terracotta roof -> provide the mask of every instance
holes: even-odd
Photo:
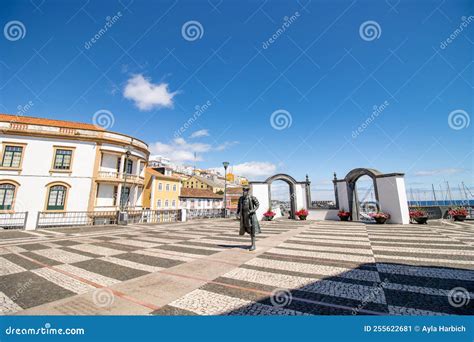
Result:
[[[237,194],[241,195],[243,191],[243,188],[241,187],[228,187],[226,191],[227,191],[227,194]]]
[[[178,177],[176,176],[167,176],[153,169],[154,168],[148,168],[147,166],[146,171],[146,172],[154,176],[159,179],[179,182],[182,180]]]
[[[209,198],[222,199],[224,195],[220,195],[212,192],[211,190],[207,189],[203,189],[185,188],[181,188],[180,198],[181,197],[202,198]]]
[[[66,128],[81,129],[91,130],[98,131],[105,131],[102,127],[91,124],[60,120],[47,119],[35,117],[23,116],[7,114],[0,114],[0,122],[11,122],[23,124],[30,124],[35,125],[50,126]]]

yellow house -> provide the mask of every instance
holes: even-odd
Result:
[[[200,189],[206,189],[211,190],[215,193],[223,193],[224,191],[224,183],[222,182],[218,182],[201,176],[195,175],[194,175],[189,178],[188,179],[183,181],[183,187],[185,188]]]
[[[163,170],[164,174],[152,168],[146,168],[145,177],[145,186],[143,194],[143,208],[148,208],[153,210],[160,209],[179,209],[179,198],[181,186],[180,178],[174,176],[167,172],[167,170]]]

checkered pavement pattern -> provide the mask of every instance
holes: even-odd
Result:
[[[313,224],[306,230],[222,276],[153,313],[176,315],[376,315],[445,315],[474,314],[474,225],[443,223],[438,226],[418,225],[403,226],[385,225],[368,225],[359,223],[320,222]]]
[[[355,223],[278,220],[273,222],[264,222],[259,240],[305,226],[301,232],[197,289],[149,314],[159,315],[321,315],[326,314],[349,315],[429,315],[474,314],[474,225],[467,223],[436,222],[429,225],[370,225]],[[232,248],[247,248],[250,238],[238,236],[238,221],[215,219],[153,226],[133,225],[125,227],[84,229],[74,228],[25,232],[0,232],[0,313],[6,315],[18,313],[25,309],[92,291],[98,287],[107,287],[195,260]]]
[[[227,220],[216,219],[211,221],[192,221],[187,224],[181,223],[151,226],[145,225],[130,225],[126,227],[95,229],[70,228],[29,232],[21,231],[10,231],[0,232],[0,314],[12,314],[19,311],[72,296],[92,291],[98,287],[106,287],[194,260],[234,247],[246,248],[250,242],[248,237],[239,237],[236,221],[229,225]],[[286,231],[291,228],[280,226],[268,228],[260,239]]]

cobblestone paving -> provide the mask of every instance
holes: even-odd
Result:
[[[263,222],[260,240],[299,228],[304,228],[298,233],[201,287],[149,313],[160,315],[245,315],[370,314],[423,315],[474,314],[474,224],[435,221],[427,225],[368,225],[360,223],[322,222],[280,220],[273,222]],[[189,262],[212,257],[216,253],[234,248],[241,250],[250,243],[248,237],[238,237],[237,221],[217,219],[154,226],[142,225],[130,225],[126,227],[77,228],[28,232],[0,231],[0,314],[13,314],[29,308],[82,294],[93,293],[97,288],[113,286],[155,272],[164,272],[168,269]]]

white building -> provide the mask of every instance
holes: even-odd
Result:
[[[185,188],[183,187],[179,196],[180,200],[180,207],[183,209],[223,209],[223,195],[216,194],[211,190],[207,189]]]
[[[144,170],[149,154],[147,144],[135,138],[122,134],[110,132],[90,124],[0,114],[0,214],[9,214],[28,212],[26,229],[35,229],[39,212],[44,213],[60,213],[114,210],[118,210],[121,205],[130,208],[141,208],[144,179]]]

